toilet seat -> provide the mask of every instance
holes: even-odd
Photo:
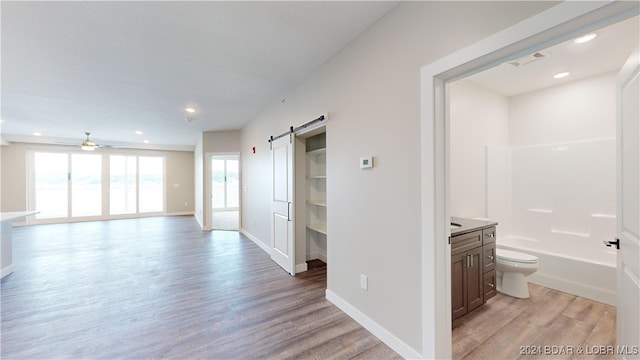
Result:
[[[500,249],[496,249],[496,255],[497,259],[520,263],[527,263],[532,264],[538,262],[538,258],[535,256],[519,252],[508,250]]]

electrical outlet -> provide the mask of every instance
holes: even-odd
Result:
[[[360,287],[364,290],[368,290],[368,278],[366,275],[362,274],[361,273],[360,280]]]

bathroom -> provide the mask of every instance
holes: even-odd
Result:
[[[450,140],[451,215],[456,217],[489,219],[497,223],[497,249],[517,251],[538,257],[538,269],[526,278],[529,282],[612,305],[616,304],[616,252],[602,243],[616,237],[616,76],[624,61],[638,43],[638,17],[596,31],[596,38],[584,43],[567,42],[472,76],[449,85]],[[550,77],[562,71],[571,72],[568,77],[557,79]],[[586,63],[602,65],[587,75]],[[552,72],[547,77],[540,77],[542,69]]]

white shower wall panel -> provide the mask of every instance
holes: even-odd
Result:
[[[564,144],[519,148],[512,149],[512,199],[513,221],[512,233],[525,237],[558,239],[556,246],[568,252],[575,246],[590,248],[596,253],[603,251],[602,241],[615,238],[615,163],[615,139],[607,139]]]
[[[500,222],[497,241],[497,247],[536,255],[539,259],[539,270],[528,279],[535,283],[577,295],[612,304],[615,299],[615,283],[616,251],[603,245],[603,240],[612,240],[616,233],[616,180],[615,176],[616,158],[616,143],[614,139],[606,139],[548,145],[508,148],[487,146],[487,211],[491,219]]]

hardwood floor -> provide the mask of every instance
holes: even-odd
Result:
[[[197,358],[240,359],[293,358],[340,359],[400,359],[398,355],[325,299],[326,267],[314,265],[310,271],[291,277],[272,262],[263,250],[236,232],[202,232],[193,217],[160,217],[150,218],[20,227],[13,231],[15,272],[1,281],[1,359],[124,358],[129,359],[168,358],[193,359]]]
[[[486,304],[464,317],[464,323],[452,331],[452,347],[453,359],[509,359],[532,358],[575,359],[615,359],[615,355],[608,350],[602,351],[597,346],[615,346],[616,336],[616,308],[608,305],[529,283],[530,299],[517,299],[499,293]],[[579,345],[583,354],[577,354]],[[539,352],[533,357],[530,352]]]

